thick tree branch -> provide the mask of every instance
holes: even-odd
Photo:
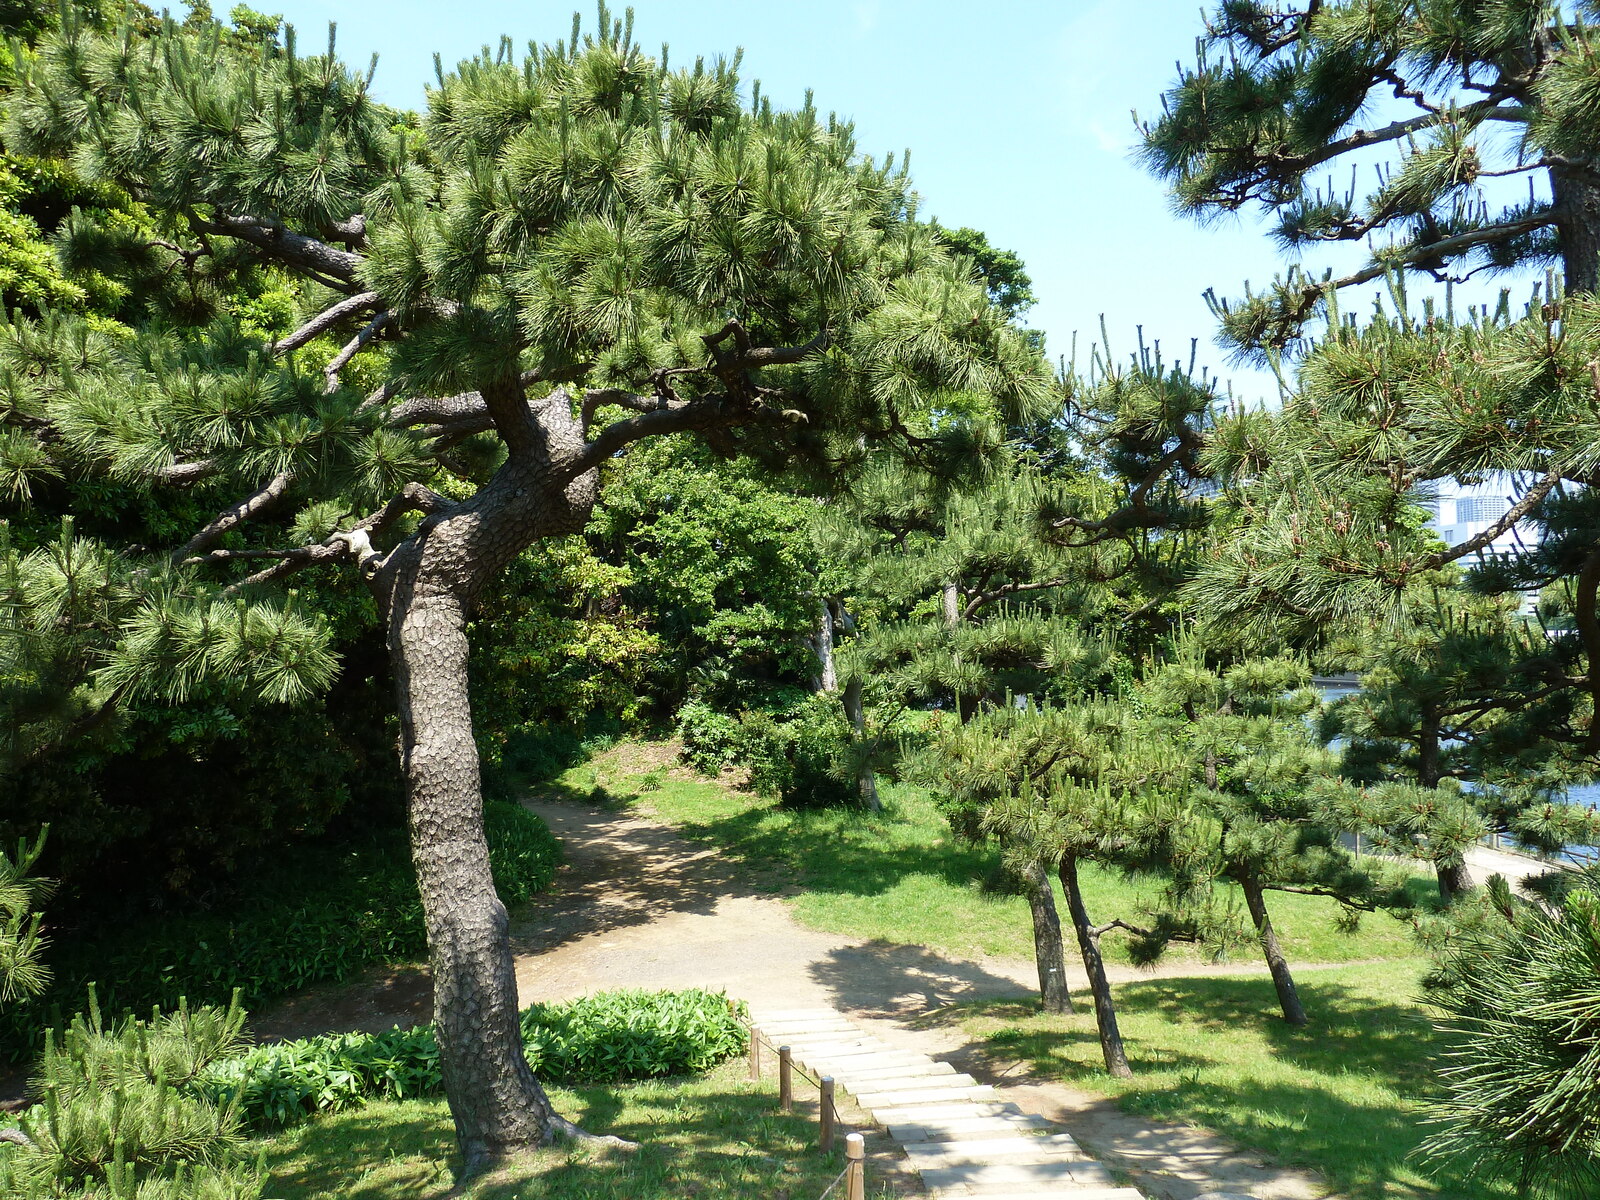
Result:
[[[209,555],[195,561],[201,562],[270,557],[278,559],[272,566],[235,582],[223,590],[223,596],[232,596],[248,588],[275,581],[310,565],[353,556],[365,570],[378,556],[371,546],[371,537],[380,534],[407,511],[419,511],[430,515],[450,509],[454,503],[423,485],[414,482],[408,484],[382,508],[362,519],[348,530],[336,531],[319,543],[272,551],[223,552],[219,555]]]
[[[380,298],[376,292],[363,292],[343,300],[313,317],[298,329],[270,347],[272,354],[283,354],[302,346],[348,317],[378,304]]]
[[[278,503],[286,493],[293,479],[291,472],[281,472],[252,495],[225,509],[172,555],[173,562],[183,562],[200,553],[212,545],[230,530]]]
[[[1459,545],[1433,555],[1423,561],[1420,570],[1433,570],[1484,548],[1508,531],[1531,512],[1560,482],[1562,475],[1561,468],[1552,468],[1511,508],[1501,518],[1481,532]]]
[[[235,216],[218,213],[207,219],[191,215],[191,221],[199,232],[227,236],[254,245],[282,263],[329,279],[338,290],[353,292],[363,258],[360,254],[338,248],[318,239],[283,228],[267,220],[249,216]]]
[[[161,469],[156,473],[156,479],[161,483],[176,486],[187,486],[217,473],[218,469],[217,464],[209,459],[192,462],[176,463]]]

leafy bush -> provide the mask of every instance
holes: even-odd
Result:
[[[433,1026],[426,1025],[407,1030],[395,1028],[380,1034],[355,1033],[325,1036],[254,1047],[245,1054],[215,1065],[201,1083],[207,1092],[218,1099],[236,1100],[247,1121],[256,1126],[285,1126],[315,1113],[340,1111],[375,1098],[400,1099],[441,1093],[442,1077]]]
[[[296,863],[265,869],[246,890],[248,901],[235,911],[180,917],[119,929],[100,937],[63,940],[46,956],[54,976],[51,988],[37,999],[0,1009],[0,1060],[19,1061],[33,1052],[43,1027],[58,1022],[79,1005],[89,983],[97,980],[106,1011],[173,1008],[182,997],[199,1004],[225,1002],[237,989],[244,1004],[254,1006],[316,983],[340,981],[370,963],[414,960],[426,952],[425,930],[408,849],[402,837],[393,834],[352,848],[317,847],[298,851]],[[560,847],[540,818],[517,805],[486,804],[485,819],[495,884],[507,904],[516,904],[548,886],[560,861]]]
[[[680,991],[624,991],[600,993],[563,1003],[531,1006],[521,1014],[522,1034],[529,1061],[542,1078],[561,1083],[604,1082],[703,1072],[746,1048],[746,1033],[726,995],[695,989]]]
[[[546,1082],[567,1084],[605,1082],[702,1072],[746,1048],[739,1010],[722,994],[693,989],[679,992],[628,991],[598,994],[559,1004],[530,1006],[520,1017],[528,1061]],[[405,1098],[442,1092],[438,1049],[431,1024],[409,1030],[333,1035],[257,1047],[211,1068],[200,1082],[205,1094],[219,1103],[236,1103],[247,1122],[259,1126],[283,1126],[317,1113],[337,1111],[377,1098]]]
[[[693,700],[684,704],[679,711],[677,733],[682,743],[684,759],[702,773],[716,775],[726,768],[740,762],[744,748],[742,723],[739,718],[719,711],[704,701]]]
[[[678,730],[685,760],[704,773],[715,774],[734,764],[748,769],[755,790],[788,804],[805,807],[853,803],[857,797],[849,756],[851,735],[840,704],[833,698],[787,689],[774,693],[765,704],[733,716],[719,711],[702,701],[690,701],[680,710]]]

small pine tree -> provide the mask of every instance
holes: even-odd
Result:
[[[1600,1191],[1600,1043],[1594,1015],[1600,1008],[1600,873],[1592,869],[1558,878],[1556,893],[1546,904],[1517,901],[1498,876],[1488,890],[1499,918],[1455,939],[1436,972],[1428,999],[1443,1014],[1436,1023],[1451,1042],[1439,1069],[1446,1097],[1432,1106],[1431,1117],[1441,1128],[1421,1146],[1427,1158],[1464,1167],[1474,1175],[1506,1167],[1516,1174],[1523,1194],[1577,1200]]]

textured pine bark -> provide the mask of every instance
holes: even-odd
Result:
[[[1308,1020],[1266,906],[1263,890],[1256,879],[1248,877],[1241,882],[1246,902],[1273,981],[1284,1019],[1292,1025],[1303,1026]]]
[[[1587,167],[1554,167],[1550,172],[1563,263],[1565,288],[1568,293],[1593,293],[1600,289],[1600,183]]]
[[[1103,1056],[1108,1073],[1117,1078],[1131,1078],[1133,1073],[1127,1059],[1099,944],[1099,936],[1089,918],[1079,884],[1076,857],[1066,854],[1061,860],[1059,873],[1080,947],[1081,954],[1093,996],[1098,1030]]]
[[[1042,1012],[1062,1014],[1074,1011],[1066,981],[1064,943],[1061,923],[1047,872],[1042,864],[1034,863],[1024,875],[1034,934],[1036,966],[1039,980]]]
[[[577,427],[557,404],[507,437],[513,457],[475,497],[432,517],[388,556],[373,582],[384,615],[397,695],[412,851],[424,910],[435,995],[435,1014],[445,1087],[468,1177],[479,1173],[496,1160],[581,1131],[557,1115],[522,1054],[514,962],[508,937],[508,915],[493,886],[483,822],[479,766],[468,693],[468,617],[482,587],[537,538],[581,530],[596,498],[596,471],[566,483],[558,467],[583,447]]]

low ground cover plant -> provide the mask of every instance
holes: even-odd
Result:
[[[690,989],[664,992],[624,991],[596,994],[561,1003],[531,1005],[521,1013],[522,1036],[528,1060],[543,1082],[565,1084],[594,1084],[702,1073],[746,1049],[743,1010],[721,993]],[[400,1100],[441,1094],[443,1084],[433,1027],[427,1024],[408,1030],[330,1035],[260,1046],[213,1066],[199,1084],[217,1102],[236,1105],[244,1120],[253,1127],[281,1127],[320,1113],[335,1112],[379,1099]]]

